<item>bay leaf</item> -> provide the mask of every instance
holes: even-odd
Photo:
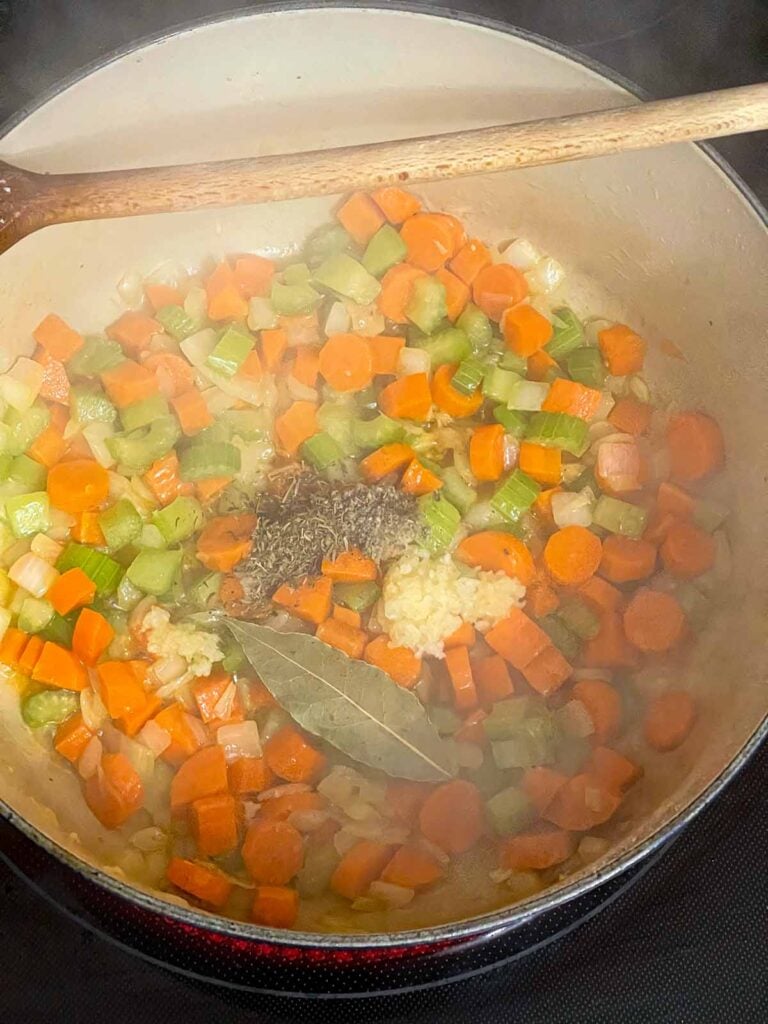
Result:
[[[312,636],[298,633],[283,633],[258,624],[229,619],[226,623],[250,663],[272,695],[302,728],[326,741],[354,760],[394,776],[420,781],[444,781],[454,776],[458,770],[454,742],[441,739],[416,696],[399,686],[383,671],[362,661],[354,660]]]

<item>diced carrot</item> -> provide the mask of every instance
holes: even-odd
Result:
[[[462,223],[458,218],[451,214],[440,212],[433,215],[440,218],[448,225],[451,236],[451,257],[458,253],[467,241],[467,235]]]
[[[474,428],[470,441],[469,448],[470,467],[476,479],[483,482],[498,480],[504,472],[505,464],[505,433],[503,425],[499,423],[478,426]]]
[[[349,657],[356,659],[362,658],[367,641],[367,636],[364,631],[339,621],[331,617],[318,625],[315,636],[321,641],[341,651]]]
[[[668,650],[678,643],[685,631],[685,615],[676,598],[670,594],[641,587],[633,596],[624,613],[623,619],[624,631],[628,641],[634,646],[645,653],[661,653]]]
[[[321,349],[319,357],[319,371],[330,387],[339,392],[357,392],[368,386],[373,378],[373,362],[369,343],[367,339],[352,333],[333,334]]]
[[[404,222],[401,229],[401,237],[407,248],[407,262],[430,274],[441,268],[454,253],[454,236],[452,224],[443,215],[432,213],[416,213]]]
[[[70,390],[70,383],[64,364],[49,354],[46,350],[41,348],[36,352],[34,359],[43,367],[43,378],[39,393],[39,397],[65,406],[69,404]]]
[[[517,608],[512,608],[507,617],[492,627],[485,635],[485,639],[489,646],[517,669],[521,670],[552,644],[548,635],[523,612]]]
[[[335,582],[361,582],[377,580],[378,570],[375,562],[362,554],[359,550],[351,549],[340,554],[334,559],[324,559],[321,568],[322,575],[326,576]]]
[[[192,695],[203,722],[207,724],[216,720],[219,716],[216,712],[216,707],[226,691],[233,681],[230,675],[222,671],[216,671],[209,676],[197,679],[191,688]]]
[[[10,668],[14,669],[18,668],[19,661],[29,639],[28,634],[14,627],[8,628],[0,641],[0,664],[4,665]]]
[[[659,485],[656,498],[656,510],[663,515],[669,515],[679,520],[689,520],[693,517],[694,501],[690,494],[681,487],[665,480]]]
[[[277,707],[277,703],[271,693],[260,679],[252,679],[247,681],[247,696],[246,701],[249,712],[254,713],[271,708]]]
[[[521,272],[509,264],[493,264],[482,269],[475,277],[473,283],[473,299],[476,305],[493,320],[498,322],[509,307],[515,306],[528,296],[528,286],[525,278]]]
[[[526,611],[535,618],[541,618],[556,611],[560,604],[560,599],[548,580],[543,578],[535,578],[527,589],[526,596]]]
[[[587,769],[588,773],[596,777],[605,786],[616,791],[621,792],[634,782],[640,775],[640,768],[621,754],[611,748],[603,746],[598,746],[593,749]]]
[[[388,816],[394,820],[410,828],[416,823],[421,806],[431,790],[430,784],[402,779],[392,779],[387,782],[386,799],[386,808]]]
[[[419,815],[419,824],[422,834],[430,841],[450,855],[457,855],[465,852],[477,844],[485,829],[485,818],[482,798],[476,786],[467,780],[457,779],[441,785],[434,789],[422,804]]]
[[[385,222],[385,218],[377,204],[366,194],[362,192],[355,192],[342,205],[337,212],[336,216],[344,228],[358,245],[366,245],[377,231]]]
[[[225,905],[231,893],[232,884],[224,874],[212,866],[204,865],[174,856],[170,861],[165,875],[173,885],[204,903],[219,909]]]
[[[77,712],[60,724],[56,731],[54,739],[54,748],[61,756],[72,763],[76,763],[93,736],[92,732],[85,724],[81,713]]]
[[[477,658],[472,660],[473,674],[479,698],[481,704],[486,707],[513,694],[514,686],[505,661],[500,655],[491,655],[485,657]]]
[[[271,770],[280,778],[288,782],[300,783],[313,782],[323,771],[327,762],[325,756],[309,743],[298,729],[291,725],[286,725],[276,732],[264,745],[263,754]]]
[[[521,782],[521,788],[539,815],[543,815],[549,805],[558,791],[568,781],[568,776],[546,766],[538,766],[527,769],[524,773]]]
[[[444,873],[442,865],[429,852],[414,844],[407,844],[400,847],[386,865],[380,877],[382,881],[407,888],[416,889],[425,888],[440,879]]]
[[[519,468],[538,482],[547,485],[556,485],[560,483],[562,476],[562,454],[560,449],[540,445],[525,441],[520,444],[519,457]]]
[[[588,604],[591,609],[599,614],[616,611],[623,600],[621,592],[599,576],[593,576],[578,588],[578,596]]]
[[[362,617],[360,613],[338,604],[333,604],[332,617],[338,621],[357,629],[361,628],[362,624]]]
[[[284,607],[293,615],[305,621],[318,625],[326,619],[330,613],[332,598],[332,581],[324,577],[312,581],[308,581],[296,587],[292,587],[284,584],[272,596],[273,602]]]
[[[527,364],[527,377],[531,380],[539,382],[544,382],[554,378],[558,369],[557,361],[547,353],[543,348],[528,357]]]
[[[60,317],[56,314],[48,314],[33,331],[33,336],[37,342],[52,358],[65,364],[84,344],[84,337],[72,328]]]
[[[366,893],[371,883],[379,878],[393,854],[395,847],[375,841],[362,839],[343,855],[331,878],[330,887],[338,895],[353,901]]]
[[[214,419],[200,391],[193,389],[171,399],[171,404],[178,419],[183,433],[187,436],[193,436],[212,424]]]
[[[92,580],[79,568],[75,567],[61,574],[55,581],[49,589],[46,596],[58,614],[64,616],[77,607],[92,604],[96,593],[96,587]]]
[[[18,669],[23,675],[32,676],[36,665],[44,648],[45,642],[41,637],[34,635],[28,639],[20,656],[18,662]]]
[[[122,661],[108,661],[100,664],[97,669],[100,696],[111,718],[119,718],[143,708],[146,702],[147,694],[145,688],[137,677],[130,662]]]
[[[401,488],[404,493],[416,496],[420,496],[435,492],[443,486],[443,482],[440,477],[422,464],[418,458],[414,458],[407,467],[401,479]]]
[[[379,335],[368,339],[371,355],[373,375],[394,375],[397,371],[400,353],[405,345],[405,338],[389,335]]]
[[[155,693],[147,693],[145,701],[143,705],[122,715],[118,722],[124,733],[129,736],[135,736],[143,727],[162,707],[162,701]]]
[[[673,576],[680,579],[692,579],[710,570],[715,563],[716,549],[714,538],[704,530],[689,522],[675,522],[668,529],[660,549],[660,556],[665,569]]]
[[[234,479],[232,476],[218,476],[196,481],[194,485],[194,491],[199,500],[204,504],[209,504],[217,497],[231,484]]]
[[[457,547],[455,554],[458,559],[468,565],[487,571],[503,572],[509,576],[517,579],[526,587],[533,581],[535,572],[532,555],[523,542],[508,532],[487,530],[472,534],[464,539]]]
[[[304,853],[301,834],[289,823],[277,820],[262,819],[256,821],[249,827],[242,849],[242,859],[247,871],[257,883],[269,885],[285,885],[295,876],[302,866]]]
[[[228,786],[227,765],[223,749],[218,746],[206,746],[192,753],[181,765],[171,781],[170,798],[171,810],[177,811],[201,798],[227,792]],[[154,719],[160,726],[165,727],[158,714]]]
[[[504,310],[501,319],[501,328],[507,347],[516,354],[525,358],[529,357],[544,347],[552,339],[553,329],[551,321],[531,305],[521,302]]]
[[[462,624],[448,636],[443,641],[445,649],[464,646],[467,647],[472,647],[476,641],[476,631],[473,625],[469,622],[462,622]]]
[[[450,270],[467,285],[471,286],[480,272],[491,264],[492,260],[491,255],[484,243],[477,239],[469,239],[450,261]]]
[[[637,657],[634,649],[628,642],[624,633],[621,616],[615,612],[606,612],[601,616],[599,632],[593,637],[585,641],[582,647],[581,656],[584,665],[590,667],[611,668],[634,667],[637,663]]]
[[[699,480],[722,468],[725,460],[724,439],[719,426],[716,421],[706,414],[694,411],[685,411],[671,416],[667,427],[666,438],[670,459],[670,470],[672,478],[684,483]]]
[[[261,330],[261,347],[265,369],[273,374],[279,366],[288,346],[287,333],[283,328]]]
[[[643,731],[646,742],[655,750],[665,752],[675,749],[682,744],[690,732],[694,722],[696,711],[693,699],[687,691],[669,691],[655,698],[646,710],[643,726]]]
[[[248,302],[241,292],[238,280],[230,265],[225,261],[218,264],[205,283],[208,305],[207,311],[209,319],[216,321],[234,319],[243,320],[248,316]]]
[[[618,431],[636,436],[647,433],[650,426],[653,409],[648,403],[641,402],[631,396],[625,396],[618,399],[608,415],[608,420]]]
[[[445,664],[448,671],[453,689],[455,708],[461,712],[471,710],[477,706],[478,700],[469,655],[469,649],[464,646],[447,649],[444,656]]]
[[[325,811],[327,807],[327,802],[321,794],[308,790],[298,792],[286,793],[261,801],[261,815],[262,819],[285,821],[289,820],[294,813],[313,811]]]
[[[542,411],[565,413],[587,421],[593,420],[602,400],[602,392],[574,381],[559,377],[553,381],[542,405]]]
[[[455,418],[465,418],[473,415],[479,410],[483,403],[485,397],[480,393],[466,395],[453,386],[452,379],[457,369],[457,364],[443,364],[434,373],[432,383],[432,400],[439,409]]]
[[[586,773],[582,773],[571,778],[560,788],[547,808],[543,817],[559,828],[569,831],[587,831],[604,823],[610,819],[618,808],[621,801],[620,795],[613,789],[606,788],[599,779]]]
[[[158,393],[159,385],[156,376],[147,367],[126,359],[115,367],[104,371],[101,375],[101,379],[108,396],[117,407],[121,409]]]
[[[67,445],[61,433],[54,427],[49,424],[35,439],[25,453],[31,458],[49,470],[59,463],[66,451]]]
[[[586,528],[581,526],[568,526],[555,532],[548,540],[543,553],[544,562],[549,574],[556,583],[565,586],[581,586],[594,575],[601,563],[602,544],[597,536]]]
[[[194,755],[199,749],[201,745],[197,730],[193,730],[188,721],[189,716],[180,703],[176,702],[164,708],[156,714],[152,720],[171,735],[171,742],[161,755],[163,759],[172,765],[178,766]],[[173,790],[171,801],[173,807]],[[206,795],[202,793],[196,795]]]
[[[419,680],[422,670],[422,660],[410,648],[391,645],[387,636],[383,634],[374,638],[367,646],[364,653],[365,661],[384,671],[399,685],[410,690]]]
[[[119,827],[143,806],[144,798],[144,789],[140,777],[128,759],[121,752],[102,755],[100,768],[84,784],[84,797],[89,808],[102,825],[110,829]]]
[[[167,306],[182,306],[185,298],[179,290],[171,286],[164,284],[144,283],[144,293],[148,301],[154,312]]]
[[[393,381],[380,391],[378,402],[382,412],[394,419],[405,419],[423,422],[429,418],[432,406],[432,395],[427,374],[419,373],[404,376]]]
[[[254,254],[246,254],[236,259],[233,274],[235,283],[239,291],[246,299],[256,296],[265,296],[269,295],[273,278],[276,270],[275,263],[270,259]]]
[[[293,377],[307,387],[314,388],[317,383],[317,378],[320,371],[320,354],[317,348],[313,346],[302,346],[296,350],[291,372]]]
[[[614,376],[623,376],[639,372],[643,367],[646,348],[646,342],[627,326],[622,324],[616,324],[611,327],[598,332],[598,343],[609,373]]]
[[[394,186],[386,186],[373,191],[370,196],[381,210],[388,221],[393,224],[399,224],[420,211],[422,205],[420,200],[413,194]]]
[[[291,928],[296,923],[299,907],[299,893],[294,889],[283,886],[257,886],[251,910],[251,919],[254,923],[273,928]]]
[[[502,869],[515,871],[546,870],[564,862],[573,854],[575,844],[570,832],[559,830],[542,831],[523,833],[508,837],[503,841],[500,857],[500,865]]]
[[[402,324],[408,323],[408,319],[405,313],[405,309],[408,304],[414,281],[419,278],[425,276],[425,271],[406,263],[401,263],[389,269],[381,280],[381,290],[376,300],[376,304],[383,315],[395,323]]]
[[[70,651],[48,640],[45,644],[35,665],[32,674],[34,680],[50,686],[76,691],[82,691],[88,684],[88,678],[86,670],[78,658]]]
[[[113,340],[118,341],[127,355],[133,357],[137,357],[148,347],[149,343],[154,335],[163,333],[163,326],[156,320],[140,312],[132,311],[127,311],[105,329],[107,336]]]
[[[618,691],[605,680],[589,678],[581,680],[575,683],[572,690],[572,696],[586,708],[594,728],[594,738],[601,744],[615,737],[620,729],[622,717],[622,702]]]
[[[214,857],[230,852],[237,845],[238,837],[236,805],[235,798],[227,792],[197,799],[190,806],[192,833],[201,855]]]
[[[248,555],[251,549],[253,533],[257,523],[257,516],[248,513],[216,517],[209,521],[197,539],[196,550],[197,558],[211,571],[229,572]]]
[[[644,540],[636,539],[615,535],[605,538],[600,561],[600,574],[613,583],[631,582],[647,578],[653,574],[656,564],[656,547]]]
[[[546,696],[554,692],[561,687],[572,674],[572,667],[557,648],[549,646],[535,657],[526,665],[521,670],[529,685],[538,692]]]
[[[57,508],[74,515],[99,508],[107,498],[109,490],[109,480],[107,472],[99,463],[92,459],[79,459],[72,461],[58,464],[50,469],[47,479],[47,490],[51,503]]]
[[[275,430],[281,446],[287,454],[294,455],[304,441],[316,434],[318,430],[316,415],[316,405],[310,401],[295,401],[288,409],[275,420]]]
[[[156,460],[142,478],[144,482],[150,489],[159,503],[164,506],[170,503],[180,495],[192,493],[192,485],[184,483],[180,478],[178,458],[175,451],[171,451],[168,455]]]
[[[256,349],[252,349],[248,354],[237,372],[237,376],[241,378],[247,378],[251,380],[259,380],[263,377],[264,371],[260,357]],[[317,374],[315,362],[315,379]]]
[[[435,272],[434,277],[444,286],[446,295],[446,306],[448,319],[455,322],[461,314],[469,301],[470,290],[467,284],[457,276],[443,266]]]
[[[275,778],[264,757],[240,757],[228,766],[229,790],[236,796],[246,796],[261,792],[272,786]]]
[[[364,458],[360,464],[360,469],[365,479],[369,482],[377,482],[402,468],[413,460],[415,454],[411,446],[401,443],[393,443],[381,447]]]

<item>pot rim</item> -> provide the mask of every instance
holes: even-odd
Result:
[[[553,892],[545,891],[540,897],[473,918],[422,929],[399,932],[354,935],[276,930],[168,902],[85,862],[50,839],[0,798],[0,814],[53,857],[99,886],[143,909],[194,927],[241,940],[270,943],[275,946],[351,950],[401,948],[498,935],[525,924],[538,915],[585,894],[634,866],[675,836],[725,788],[748,761],[768,735],[768,713],[733,759],[698,797],[644,841],[604,867],[601,872],[581,879]],[[145,47],[197,29],[229,21],[304,10],[331,10],[393,12],[464,23],[537,45],[587,69],[644,101],[652,96],[618,72],[591,57],[542,35],[483,16],[437,7],[428,2],[397,0],[356,4],[346,0],[279,0],[257,7],[244,7],[179,23],[112,50],[70,74],[0,124],[0,141],[22,122],[61,93],[97,71]],[[709,143],[692,143],[724,174],[768,230],[768,213],[758,197],[727,161]]]

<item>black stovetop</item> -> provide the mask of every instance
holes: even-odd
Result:
[[[69,1024],[222,1021],[383,1021],[406,1024],[417,1021],[554,1024],[752,1024],[768,1020],[768,986],[765,951],[768,863],[768,750],[764,747],[741,775],[645,873],[608,902],[600,913],[496,971],[430,991],[344,1003],[286,1001],[213,986],[137,959],[58,910],[0,861],[0,1022],[32,1024],[65,1021]],[[768,77],[768,8],[764,0],[460,0],[443,6],[508,22],[560,41],[619,71],[656,97],[760,81]],[[0,123],[58,82],[111,50],[184,21],[226,11],[238,3],[233,0],[0,0]],[[768,154],[764,135],[725,140],[717,147],[764,202],[768,203]],[[7,823],[0,824],[0,855],[14,847]]]

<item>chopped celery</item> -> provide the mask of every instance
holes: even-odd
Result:
[[[271,429],[270,419],[269,415],[265,409],[229,409],[222,413],[219,420],[229,434],[240,437],[243,441],[264,440],[269,438]],[[228,438],[218,438],[224,440]]]
[[[595,505],[592,516],[593,523],[612,533],[621,535],[636,539],[640,538],[645,530],[648,513],[646,509],[620,500],[607,495],[601,495]]]
[[[97,594],[101,597],[109,597],[114,593],[123,574],[121,565],[109,556],[90,547],[71,541],[64,550],[56,563],[56,567],[61,574],[72,568],[79,568],[96,584]]]
[[[438,493],[436,496],[426,495],[419,499],[419,506],[426,529],[424,543],[428,550],[434,553],[444,550],[452,541],[458,529],[461,519],[461,513],[452,503]]]
[[[510,350],[506,349],[501,355],[498,365],[501,369],[513,371],[522,377],[526,377],[528,368],[527,359],[518,355]]]
[[[30,491],[40,490],[45,488],[47,476],[46,468],[27,455],[23,454],[14,458],[8,470],[8,478],[22,485]]]
[[[535,412],[539,411],[549,391],[549,383],[524,380],[519,380],[511,390],[511,396],[507,403],[509,407],[517,411],[530,412]]]
[[[142,527],[142,518],[131,501],[125,498],[120,500],[99,515],[98,521],[108,547],[113,551],[118,550],[133,542],[139,537]]]
[[[585,602],[574,597],[566,600],[562,603],[558,611],[558,617],[571,632],[581,639],[590,639],[597,635],[600,629],[600,621],[597,615],[589,608]]]
[[[195,446],[206,445],[210,443],[228,442],[232,440],[233,432],[226,417],[226,413],[224,413],[211,425],[203,429],[194,435],[194,442]]]
[[[147,428],[106,439],[107,448],[118,463],[138,473],[146,472],[152,464],[170,451],[182,435],[176,419],[170,416],[158,419]]]
[[[226,442],[219,442],[200,445],[194,445],[184,451],[180,457],[180,475],[183,481],[195,481],[220,476],[233,476],[241,469],[241,459],[240,450],[233,445]]]
[[[446,290],[443,284],[435,278],[428,276],[416,278],[413,283],[410,296],[405,308],[405,313],[409,320],[425,334],[428,335],[435,331],[440,323],[447,315]],[[469,343],[465,335],[461,332],[466,341],[467,355],[469,354]],[[444,359],[443,362],[460,360],[452,360]]]
[[[433,370],[445,363],[460,363],[471,355],[469,342],[465,333],[461,330],[450,327],[414,343],[413,347],[417,347],[429,353]]]
[[[131,611],[144,597],[144,593],[132,584],[128,577],[124,576],[117,588],[115,599],[118,607],[124,611]]]
[[[183,555],[181,549],[167,551],[156,551],[152,550],[140,551],[129,567],[126,574],[130,582],[136,587],[144,592],[158,597],[168,592],[174,584],[179,572]]]
[[[580,650],[580,640],[571,630],[560,617],[547,616],[539,620],[540,627],[549,637],[553,644],[557,647],[567,660],[572,662],[578,657]]]
[[[487,737],[492,740],[509,739],[517,732],[523,720],[529,715],[539,710],[539,706],[534,698],[526,696],[520,696],[493,703],[490,714],[483,721],[483,728]]]
[[[305,244],[303,254],[305,260],[310,267],[316,267],[332,256],[346,251],[352,247],[352,239],[343,227],[337,223],[331,223],[320,227],[310,234]]]
[[[605,383],[607,372],[599,349],[588,347],[579,347],[570,353],[567,359],[566,366],[568,373],[572,379],[586,386],[598,389],[602,389]]]
[[[167,548],[167,543],[164,536],[159,528],[153,523],[143,524],[139,535],[134,544],[140,548],[147,548],[161,550]]]
[[[359,305],[367,305],[373,302],[381,288],[380,284],[364,265],[346,253],[339,253],[323,262],[315,271],[314,280],[317,284],[339,296],[349,299]]]
[[[515,469],[495,492],[490,500],[490,504],[493,509],[506,519],[513,522],[519,518],[521,514],[529,509],[536,499],[541,489],[537,483],[520,469]]]
[[[86,336],[83,346],[67,361],[67,371],[70,378],[77,377],[93,377],[115,367],[125,360],[125,356],[121,346],[117,341],[104,337]]]
[[[41,632],[41,638],[58,644],[67,648],[71,647],[76,620],[79,615],[79,608],[77,612],[71,613],[66,616],[62,616],[55,611],[51,619]]]
[[[581,322],[569,307],[561,307],[553,311],[553,323],[554,331],[553,336],[545,347],[546,352],[555,360],[561,361],[572,352],[584,344],[584,329]]]
[[[449,736],[454,734],[460,728],[462,723],[461,719],[455,711],[451,708],[439,705],[434,705],[429,708],[429,719],[441,736]]]
[[[589,743],[583,738],[561,734],[558,739],[554,758],[551,763],[556,770],[569,776],[575,775],[584,769],[585,764],[590,756],[592,749]]]
[[[506,404],[510,403],[516,387],[521,380],[521,376],[515,371],[502,369],[498,366],[493,366],[486,372],[483,382],[483,393],[488,399]]]
[[[223,642],[224,657],[221,663],[222,669],[228,673],[235,673],[242,669],[246,664],[246,659],[243,651],[241,647],[232,637]]]
[[[522,830],[534,817],[530,801],[520,788],[510,787],[497,793],[486,802],[486,809],[493,829],[499,835],[506,835],[516,833]]]
[[[345,454],[334,438],[328,433],[321,431],[311,437],[302,444],[300,449],[302,458],[320,472],[343,460]]]
[[[375,277],[380,277],[393,266],[403,261],[407,254],[407,248],[398,231],[389,224],[384,224],[371,239],[362,257],[362,264],[369,273]]]
[[[50,527],[50,505],[47,493],[42,491],[5,498],[5,512],[8,523],[16,538],[28,537],[38,533],[45,533]]]
[[[117,416],[116,408],[99,386],[88,386],[80,385],[72,388],[70,395],[70,407],[73,420],[81,424],[95,422],[113,423]]]
[[[575,456],[580,456],[588,445],[588,426],[585,420],[564,413],[538,412],[531,417],[525,436],[527,441],[547,447],[559,448]]]
[[[206,359],[206,364],[210,369],[227,377],[233,377],[238,371],[255,345],[255,339],[245,329],[235,325],[229,325],[221,333],[215,346]]]
[[[357,447],[366,450],[374,449],[387,444],[401,441],[405,435],[403,424],[381,414],[369,420],[356,419],[352,425],[352,437]]]
[[[450,503],[456,506],[464,516],[477,501],[477,492],[467,484],[455,467],[451,466],[439,471],[443,481],[443,495]]]
[[[26,724],[31,728],[37,728],[59,724],[75,713],[79,708],[79,694],[64,690],[43,690],[28,697],[23,701],[21,709],[22,717]]]
[[[699,631],[706,626],[711,616],[712,607],[710,599],[706,596],[691,583],[683,582],[675,589],[675,595],[689,623],[693,630]]]
[[[454,388],[465,395],[473,395],[478,389],[483,381],[487,366],[474,357],[469,357],[460,363],[452,377],[451,383]]]
[[[557,742],[559,735],[556,725],[551,715],[545,713],[539,715],[527,717],[521,722],[519,727],[510,738],[494,741],[491,745],[493,757],[496,764],[500,769],[525,768],[554,762],[557,752]]]
[[[131,404],[120,411],[120,417],[123,430],[128,432],[149,426],[156,420],[170,415],[169,407],[165,398],[160,394],[156,394]]]
[[[352,456],[356,454],[359,448],[354,435],[356,423],[361,422],[353,405],[325,401],[317,411],[317,421],[322,430],[334,440],[345,456]]]
[[[311,274],[310,269],[306,263],[301,262],[287,265],[283,271],[283,280],[286,285],[293,285],[307,283],[311,281]]]
[[[54,608],[47,600],[30,597],[26,597],[23,602],[19,611],[17,624],[19,629],[24,632],[32,634],[37,633],[46,628],[52,620],[54,613]]]
[[[580,492],[588,488],[595,494],[599,489],[594,474],[593,469],[588,467],[583,469],[575,478],[569,481],[565,477],[565,489],[574,492]]]
[[[473,354],[482,356],[488,349],[492,340],[492,327],[489,318],[475,304],[469,303],[456,321],[456,326],[466,334]]]
[[[307,283],[288,285],[274,279],[271,290],[271,302],[276,312],[280,315],[290,316],[308,314],[312,312],[322,301],[322,296]]]
[[[358,583],[335,583],[333,587],[333,601],[353,611],[361,613],[370,608],[378,599],[381,593],[380,588],[374,581],[369,581]]]
[[[50,413],[47,407],[41,403],[37,402],[24,412],[20,412],[12,408],[8,410],[5,416],[5,425],[9,428],[7,434],[3,440],[3,447],[6,454],[16,456],[25,453],[42,431],[46,429],[50,421]]]
[[[201,609],[206,609],[210,607],[211,603],[217,600],[222,577],[222,573],[212,572],[204,575],[192,585],[189,591],[189,596],[192,604]]]
[[[163,326],[164,330],[176,340],[180,341],[194,334],[203,327],[204,320],[191,317],[183,306],[169,305],[161,308],[155,313],[155,317]]]
[[[523,437],[527,427],[528,417],[520,412],[513,410],[502,404],[495,407],[493,413],[495,420],[503,425],[506,433],[515,438],[519,439]]]
[[[204,520],[203,510],[199,502],[194,498],[186,496],[179,496],[161,510],[156,511],[153,516],[153,523],[159,530],[167,544],[176,544],[188,539],[202,527]]]

